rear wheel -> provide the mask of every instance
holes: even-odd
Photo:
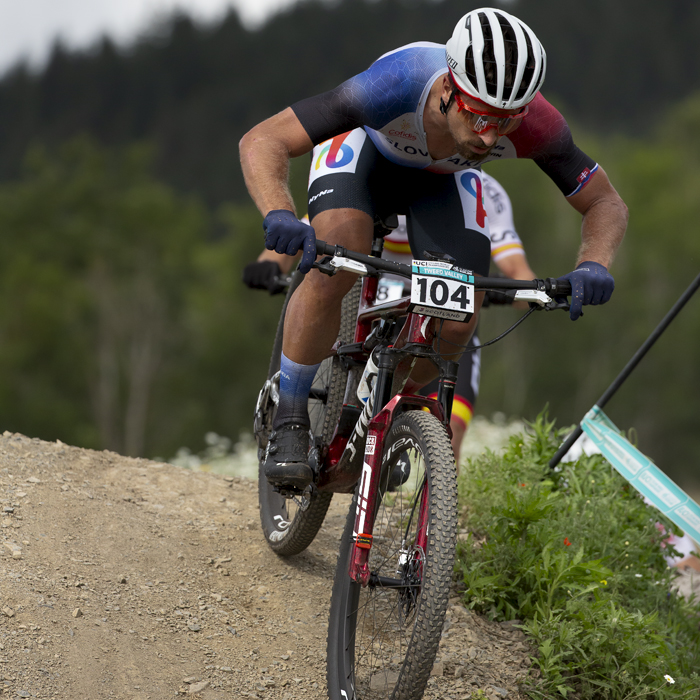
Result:
[[[264,456],[278,401],[279,372],[282,349],[285,313],[291,296],[303,279],[303,275],[295,271],[286,297],[276,335],[267,380],[259,396],[255,419],[255,432],[258,443],[259,471],[259,493],[260,515],[264,535],[270,547],[279,555],[290,556],[299,553],[308,547],[321,527],[332,498],[332,493],[319,491],[310,486],[303,494],[285,498],[274,490],[265,477],[263,470]],[[312,433],[311,450],[320,450],[330,442],[341,411],[347,376],[347,371],[335,354],[323,361],[315,377],[310,394],[308,407]],[[360,292],[359,281],[343,300],[340,332],[338,340],[342,343],[353,342]]]
[[[457,490],[454,458],[449,439],[443,426],[433,415],[419,411],[411,411],[399,417],[389,431],[383,453],[382,481],[385,485],[380,491],[369,561],[371,573],[369,584],[364,588],[350,578],[348,571],[352,552],[357,495],[353,501],[342,537],[331,600],[327,652],[327,680],[330,700],[356,699],[361,700],[417,700],[422,697],[436,656],[447,607],[454,560],[457,517]],[[386,489],[391,473],[399,460],[410,462],[410,474],[404,483]]]

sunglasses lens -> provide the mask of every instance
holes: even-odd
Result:
[[[498,131],[499,135],[505,135],[512,132],[519,124],[520,120],[516,119],[500,119],[498,126]]]

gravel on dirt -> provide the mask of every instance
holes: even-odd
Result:
[[[267,548],[259,524],[256,483],[246,479],[191,471],[167,464],[51,443],[6,432],[0,439],[0,696],[9,698],[155,700],[188,696],[211,700],[254,697],[269,700],[320,700],[326,697],[325,656],[328,607],[340,536],[350,496],[336,496],[320,534],[306,552],[290,559],[279,558]],[[463,608],[455,587],[437,659],[425,697],[429,700],[464,700],[480,689],[488,698],[519,700],[518,682],[531,672],[529,656],[533,653],[521,631],[512,625],[494,623]]]

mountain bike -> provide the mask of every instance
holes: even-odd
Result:
[[[527,300],[532,307],[510,330],[537,308],[569,308],[560,297],[570,295],[569,283],[552,279],[524,281],[476,277],[444,256],[427,253],[411,266],[380,259],[382,241],[377,239],[370,257],[318,241],[316,269],[331,276],[341,269],[355,273],[361,279],[344,298],[339,338],[318,372],[309,396],[311,443],[309,457],[316,479],[304,492],[273,489],[259,471],[261,520],[270,548],[284,556],[300,552],[312,541],[323,521],[333,493],[354,493],[343,533],[331,598],[327,653],[328,692],[331,700],[419,699],[423,694],[438,648],[447,607],[454,560],[457,523],[457,482],[449,423],[458,363],[443,359],[446,347],[440,336],[444,319],[467,321],[473,314],[476,290],[509,290],[516,300]],[[285,304],[269,371],[256,407],[255,428],[262,466],[279,390],[279,372]],[[437,400],[401,393],[415,361],[424,357],[436,364],[440,374]],[[382,272],[412,280],[411,295],[377,304],[378,275]],[[301,280],[294,276],[287,300]]]

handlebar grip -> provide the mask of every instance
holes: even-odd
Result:
[[[567,280],[562,280],[550,278],[548,281],[550,284],[550,289],[548,290],[552,295],[561,296],[571,296],[572,290],[570,282]]]
[[[327,243],[321,240],[316,239],[316,249],[317,255],[334,255],[337,249],[336,246]]]

